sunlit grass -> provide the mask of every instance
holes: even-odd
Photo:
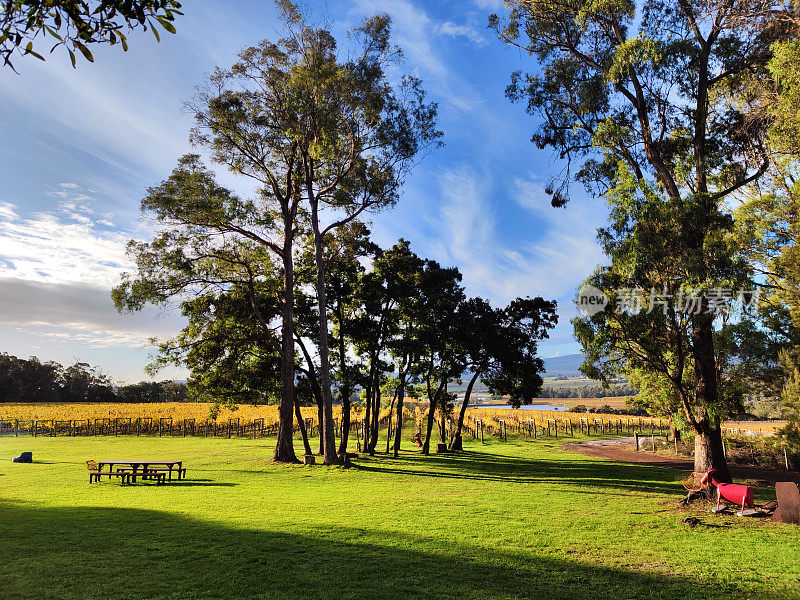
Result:
[[[682,524],[674,502],[681,494],[680,473],[653,467],[605,463],[559,450],[559,440],[467,442],[465,454],[422,457],[407,447],[399,459],[361,457],[352,469],[288,466],[269,463],[274,439],[137,438],[133,437],[47,438],[0,438],[0,454],[7,459],[26,449],[34,451],[35,464],[0,463],[0,598],[114,598],[702,598],[800,598],[800,538],[796,527],[765,521],[713,516],[698,508],[694,513],[704,523],[693,530]],[[178,457],[188,466],[188,481],[179,484],[122,486],[114,482],[88,485],[84,460],[128,457]]]

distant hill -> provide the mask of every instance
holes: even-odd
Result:
[[[581,378],[581,381],[568,383],[565,385],[574,385],[578,386],[587,384],[588,380],[583,381],[584,376],[580,372],[578,368],[583,360],[583,354],[572,354],[562,356],[547,358],[543,359],[546,371],[542,376],[549,377]],[[448,391],[461,394],[465,392],[467,384],[473,373],[467,372],[462,375],[462,382],[461,386],[452,384],[448,387]],[[487,393],[486,385],[482,381],[478,380],[473,389],[473,393]]]
[[[583,355],[579,353],[547,358],[543,359],[545,367],[545,375],[548,377],[581,377],[582,373],[579,371],[579,367],[583,360]]]

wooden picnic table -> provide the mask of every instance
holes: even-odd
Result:
[[[146,471],[152,466],[156,466],[167,467],[169,474],[169,478],[171,481],[173,469],[177,471],[177,479],[180,480],[182,472],[182,461],[178,460],[107,460],[98,462],[98,470],[102,471],[104,466],[108,465],[110,471],[116,466],[129,466],[132,470],[131,478],[134,483],[136,480],[137,472],[142,473]]]

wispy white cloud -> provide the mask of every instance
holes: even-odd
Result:
[[[542,178],[530,173],[525,177],[517,177],[513,179],[510,194],[513,200],[532,215],[548,230],[557,230],[566,236],[577,236],[596,247],[596,230],[607,221],[607,206],[602,199],[592,198],[583,193],[577,185],[573,185],[573,195],[565,208],[552,208],[550,195],[545,191],[546,186]]]
[[[467,167],[446,171],[440,178],[442,201],[436,226],[442,233],[437,253],[446,257],[461,269],[468,289],[500,303],[517,296],[538,295],[562,300],[574,294],[577,284],[590,273],[601,258],[595,239],[596,226],[593,219],[560,213],[549,207],[549,202],[538,182],[519,179],[514,182],[511,192],[518,203],[535,212],[537,217],[547,222],[548,227],[537,227],[534,240],[520,242],[501,239],[497,229],[497,220],[491,197],[490,177]],[[569,226],[563,226],[568,218]]]
[[[112,286],[118,281],[121,273],[132,266],[125,253],[125,247],[130,235],[123,232],[99,228],[93,217],[94,211],[86,202],[91,198],[87,191],[74,187],[63,187],[55,192],[62,200],[57,208],[50,212],[40,212],[26,218],[19,216],[17,207],[9,203],[0,204],[0,277],[9,277],[51,283],[68,283],[79,282],[89,285]]]
[[[552,209],[541,181],[534,178],[512,180],[506,193],[511,201],[526,211],[521,213],[516,209],[516,218],[531,223],[531,238],[505,237],[502,232],[504,223],[515,210],[508,204],[498,213],[497,195],[490,174],[466,165],[443,172],[439,178],[441,197],[439,209],[426,223],[437,234],[435,242],[428,241],[421,244],[422,250],[445,264],[458,266],[463,275],[463,282],[469,295],[484,297],[499,307],[517,296],[540,296],[558,301],[559,324],[542,345],[542,354],[548,354],[548,349],[569,353],[576,351],[570,319],[577,314],[573,299],[580,282],[604,259],[595,240],[597,227],[601,222],[604,214],[587,198],[579,197],[566,209]]]
[[[10,203],[0,201],[0,219],[10,220],[18,218],[14,205]]]
[[[485,36],[475,28],[469,25],[459,25],[448,21],[438,25],[435,30],[441,34],[456,38],[461,37],[465,38],[469,41],[479,46],[485,46],[488,42]]]
[[[57,326],[46,324],[33,323],[28,325],[31,330],[40,330],[43,337],[51,339],[76,342],[88,348],[115,348],[150,347],[148,339],[133,333],[117,331],[102,331],[88,328],[84,325],[78,326],[68,323]]]
[[[150,313],[121,318],[111,306],[107,291],[130,266],[123,249],[128,238],[147,235],[135,229],[136,201],[146,188],[165,176],[184,151],[192,116],[179,113],[181,102],[216,64],[229,65],[239,48],[279,35],[271,3],[243,3],[222,15],[215,4],[201,1],[182,22],[177,36],[166,36],[160,45],[139,37],[126,55],[115,49],[97,49],[96,63],[73,70],[67,60],[29,61],[21,77],[0,71],[1,128],[9,138],[25,139],[25,145],[6,144],[6,157],[20,157],[5,173],[7,180],[21,182],[0,200],[0,278],[0,317],[18,324],[0,325],[0,337],[17,326],[18,349],[64,341],[60,347],[122,348],[179,326],[179,319],[165,321]],[[593,223],[581,213],[583,205],[569,205],[566,215],[550,208],[539,181],[523,174],[540,163],[527,139],[530,122],[519,107],[509,107],[502,98],[507,73],[519,68],[519,57],[496,42],[485,28],[487,11],[503,12],[503,0],[473,0],[462,5],[404,0],[357,0],[334,3],[343,31],[368,14],[386,10],[393,18],[393,41],[405,49],[406,62],[391,76],[410,71],[422,77],[431,99],[439,103],[441,128],[446,132],[448,147],[415,171],[408,196],[391,213],[376,217],[376,231],[383,246],[402,236],[412,239],[416,251],[462,269],[469,292],[502,303],[517,295],[538,294],[556,298],[570,293],[597,263]],[[527,237],[515,231],[509,240],[509,221],[522,218],[536,224]],[[15,200],[44,181],[50,182],[45,196],[29,203]],[[120,363],[142,364],[120,349]],[[95,353],[103,363],[116,354],[108,350]],[[223,184],[235,186],[232,176],[219,172]],[[499,177],[512,178],[508,189],[502,189]],[[17,178],[17,164],[30,170]],[[94,291],[79,294],[80,285]],[[13,312],[8,296],[16,296]],[[441,192],[431,180],[438,176]],[[25,302],[34,296],[43,302]]]
[[[446,23],[438,23],[431,19],[425,11],[406,0],[356,0],[354,11],[361,14],[372,14],[376,12],[386,12],[392,17],[394,40],[404,51],[408,64],[426,79],[426,88],[447,100],[447,108],[453,108],[463,112],[471,112],[477,110],[483,103],[483,99],[479,91],[469,82],[465,80],[446,64],[442,57],[436,40],[440,33],[452,36],[458,26],[450,23],[447,32],[440,31]]]

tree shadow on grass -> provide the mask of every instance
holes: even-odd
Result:
[[[201,521],[160,511],[98,507],[39,507],[18,503],[0,504],[0,520],[4,541],[0,546],[0,588],[4,600],[94,598],[103,599],[208,598],[266,599],[284,600],[350,598],[361,599],[508,599],[536,598],[544,600],[635,598],[641,600],[661,598],[743,598],[748,595],[731,585],[699,581],[694,578],[648,574],[567,559],[444,544],[439,540],[405,535],[397,532],[336,527],[321,529],[308,528],[299,533],[234,528],[215,522]],[[769,600],[787,597],[767,591],[759,597]]]
[[[456,454],[431,456],[405,454],[396,460],[380,457],[362,458],[354,462],[354,466],[359,470],[437,478],[515,483],[553,483],[602,488],[606,494],[610,488],[622,491],[656,492],[670,494],[683,491],[676,472],[647,465],[588,460],[581,457],[547,460],[510,457],[474,451],[467,451]]]
[[[12,463],[19,465],[32,464],[36,465],[37,464],[41,465],[60,464],[86,464],[81,462],[71,461],[53,461],[37,460],[33,460],[28,463]]]
[[[230,482],[218,482],[208,479],[184,479],[180,480],[167,480],[166,484],[175,487],[233,487],[239,485],[238,483]]]

